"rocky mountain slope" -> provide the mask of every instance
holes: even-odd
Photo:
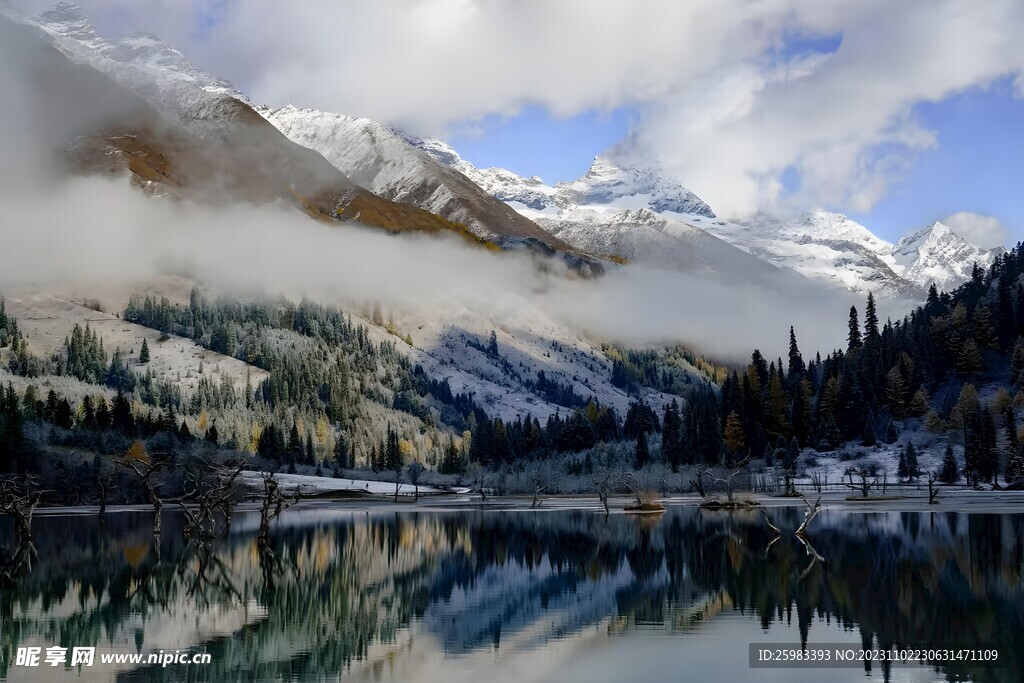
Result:
[[[383,198],[418,207],[465,225],[476,235],[497,242],[520,239],[535,239],[554,248],[565,249],[567,245],[543,230],[535,223],[486,192],[458,171],[442,164],[410,142],[410,138],[372,120],[287,106],[279,108],[256,107],[256,111],[294,142],[318,152],[356,183]]]
[[[245,99],[226,82],[196,71],[180,53],[150,36],[131,36],[112,42],[99,36],[74,4],[63,3],[33,19],[0,13],[0,47],[6,59],[16,60],[43,88],[34,88],[31,106],[48,125],[46,142],[71,162],[74,171],[91,174],[127,174],[135,184],[153,193],[212,203],[243,201],[259,203],[286,202],[317,218],[332,222],[349,220],[394,231],[453,232],[475,243],[485,243],[464,226],[421,209],[382,198],[354,183],[319,154],[292,142],[254,111]]]

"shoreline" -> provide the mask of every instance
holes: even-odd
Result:
[[[361,512],[457,512],[461,511],[520,512],[591,511],[603,515],[604,509],[597,495],[563,494],[543,497],[539,506],[532,507],[533,497],[525,495],[489,496],[482,502],[477,494],[422,494],[418,502],[400,499],[397,503],[391,496],[338,497],[320,496],[302,499],[293,509],[300,510],[316,509]],[[957,490],[941,495],[936,504],[929,505],[927,495],[862,499],[843,492],[821,493],[822,509],[849,512],[949,512],[976,514],[1024,514],[1024,491],[985,491]],[[760,504],[739,512],[750,512],[762,508],[805,507],[802,499],[739,493],[742,498],[754,500]],[[97,515],[99,509],[97,505],[39,507],[35,510],[35,516],[64,516]],[[667,507],[699,507],[702,500],[698,495],[672,495],[655,499]],[[152,513],[152,506],[147,504],[107,505],[106,515],[128,513]],[[624,514],[623,508],[635,500],[632,496],[621,495],[608,498],[612,514]],[[246,501],[237,505],[236,512],[259,512],[259,502]],[[722,510],[704,510],[708,514],[729,514],[736,511]],[[164,512],[177,512],[177,506],[167,505]],[[819,495],[808,495],[808,500],[815,501]]]

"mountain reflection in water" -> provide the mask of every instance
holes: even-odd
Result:
[[[49,678],[133,681],[214,680],[490,681],[614,680],[640,673],[658,680],[681,672],[658,667],[693,664],[704,680],[763,680],[941,680],[1014,681],[1024,680],[1024,515],[968,515],[949,513],[844,513],[826,510],[814,521],[809,538],[822,563],[791,535],[803,514],[795,508],[773,511],[773,522],[787,531],[778,541],[758,513],[711,512],[678,506],[655,518],[573,511],[356,512],[319,505],[289,510],[273,530],[276,563],[262,562],[255,539],[255,515],[239,513],[229,538],[208,549],[186,547],[180,539],[181,518],[168,513],[161,548],[151,546],[149,513],[111,513],[102,532],[93,516],[38,516],[34,528],[39,562],[14,588],[0,588],[0,679],[37,681],[43,672],[13,665],[18,646],[97,646],[99,652],[206,651],[213,662],[203,667],[109,665],[44,671]],[[752,642],[840,642],[919,647],[939,645],[1000,649],[1001,666],[961,661],[938,667],[751,671],[747,664],[747,643]],[[8,520],[0,520],[0,538],[10,539]]]

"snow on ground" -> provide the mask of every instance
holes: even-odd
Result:
[[[274,476],[283,491],[290,494],[299,488],[301,494],[307,496],[341,492],[362,493],[370,495],[395,495],[395,482],[323,477],[307,475],[276,473]],[[426,495],[446,493],[463,494],[470,492],[468,488],[459,487],[443,489],[435,486],[419,485],[419,495]],[[239,479],[245,485],[260,491],[263,485],[263,473],[247,471],[240,474]],[[408,483],[401,483],[398,494],[412,496],[415,492],[415,487]]]
[[[861,446],[856,442],[851,442],[830,453],[820,453],[805,448],[800,461],[807,478],[802,481],[807,482],[812,473],[817,473],[830,485],[849,481],[845,473],[848,468],[877,468],[880,477],[884,472],[890,485],[898,482],[898,462],[900,453],[912,442],[917,452],[920,471],[925,473],[932,471],[938,472],[941,468],[946,446],[950,439],[947,434],[936,434],[925,430],[921,419],[911,419],[900,424],[901,431],[896,442],[892,444],[879,443],[872,447]],[[959,465],[963,466],[963,447],[954,444],[953,449]],[[917,478],[917,482],[925,482],[926,474]]]
[[[364,318],[352,317],[367,326],[374,342],[390,341],[415,364],[421,364],[428,375],[436,380],[448,379],[453,393],[471,393],[490,416],[510,420],[530,415],[544,421],[553,413],[570,414],[573,409],[551,403],[537,396],[524,385],[525,380],[537,381],[537,371],[544,370],[547,379],[572,384],[576,393],[586,399],[593,395],[602,405],[612,406],[623,418],[633,397],[611,384],[611,362],[598,345],[552,320],[544,319],[540,312],[526,309],[525,303],[515,321],[500,326],[485,316],[465,310],[450,310],[443,321],[424,313],[395,311],[393,326],[398,337]],[[676,397],[646,388],[642,397],[658,413]],[[472,345],[486,346],[492,329],[496,333],[500,359],[493,358]],[[399,337],[412,336],[414,346],[410,347]],[[503,369],[503,362],[508,364],[514,375]]]
[[[152,371],[156,379],[176,382],[185,392],[198,387],[200,376],[219,384],[225,377],[238,389],[243,388],[248,377],[252,387],[257,386],[269,373],[233,358],[207,350],[187,338],[165,335],[158,331],[125,321],[115,315],[92,309],[84,300],[73,298],[67,293],[34,291],[9,295],[5,298],[7,314],[15,318],[28,343],[29,350],[37,356],[48,357],[62,347],[64,339],[70,335],[75,324],[88,325],[101,337],[108,356],[119,348],[136,372]],[[144,367],[136,362],[144,338],[149,344],[151,360]]]

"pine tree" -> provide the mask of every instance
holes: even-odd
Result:
[[[848,331],[848,353],[860,347],[862,344],[860,328],[856,306],[851,306],[849,314]]]
[[[877,340],[879,336],[878,319],[873,293],[869,292],[868,294],[865,313],[865,330],[864,339],[872,341]]]
[[[865,421],[863,430],[861,436],[861,444],[866,447],[871,447],[876,445],[877,441],[877,436],[875,422],[873,416],[869,413]]]
[[[634,469],[639,470],[643,468],[647,464],[649,457],[649,450],[645,431],[641,430],[637,432],[636,440]]]
[[[729,457],[731,458],[745,451],[745,437],[741,421],[736,411],[732,411],[727,417],[723,438],[723,442]]]
[[[140,364],[146,364],[150,362],[150,351],[147,340],[144,337],[142,344],[140,352],[139,359]]]
[[[895,443],[898,439],[898,433],[893,420],[889,420],[887,426],[885,434],[885,443],[890,444]]]
[[[907,475],[912,479],[916,479],[920,472],[917,452],[912,442],[908,442],[905,455],[906,461]]]
[[[209,428],[206,433],[205,438],[206,441],[216,447],[219,443],[219,432],[216,425],[216,422],[214,421]]]
[[[128,435],[134,433],[135,425],[135,421],[131,405],[128,400],[123,391],[119,389],[113,401],[111,412],[112,428]]]
[[[788,375],[790,383],[795,383],[800,381],[805,373],[806,368],[797,344],[794,327],[791,325],[790,330]]]
[[[941,468],[938,479],[944,483],[951,484],[956,483],[959,478],[959,467],[951,444],[947,443]]]
[[[665,408],[662,432],[662,459],[669,464],[673,472],[678,472],[683,457],[682,430],[682,421],[679,411],[678,403],[674,399],[671,404]]]
[[[897,475],[900,479],[904,479],[910,477],[906,449],[900,449],[898,458]]]

